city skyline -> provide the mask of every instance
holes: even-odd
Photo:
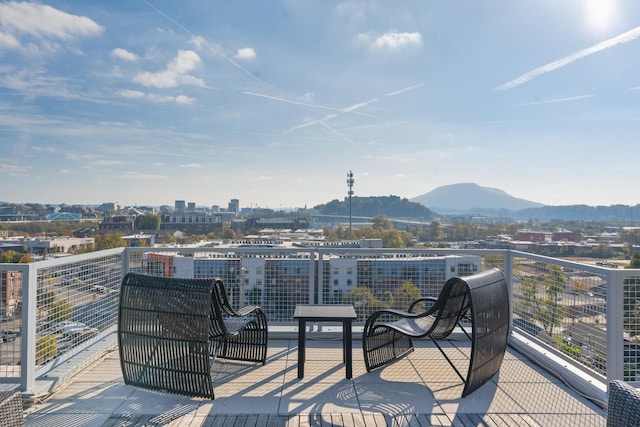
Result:
[[[132,206],[171,204],[175,200],[195,201],[198,206],[224,205],[235,197],[246,207],[283,208],[308,207],[347,197],[347,173],[354,172],[353,196],[397,196],[410,199],[445,185],[468,182],[505,191],[512,196],[551,206],[583,204],[598,206],[639,204],[632,182],[640,181],[635,157],[640,120],[640,85],[638,48],[640,44],[640,4],[631,0],[572,0],[564,2],[506,1],[439,3],[411,0],[400,5],[381,1],[327,1],[219,2],[150,0],[70,3],[56,0],[40,2],[0,1],[0,165],[4,183],[0,200],[16,203],[95,205],[110,201]]]

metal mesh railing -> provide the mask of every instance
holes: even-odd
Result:
[[[79,259],[69,258],[46,267],[37,269],[36,318],[36,364],[41,365],[67,352],[112,326],[116,324],[119,288],[122,275],[121,254],[102,255],[90,257],[84,256]]]
[[[608,334],[622,333],[622,352],[624,356],[623,376],[625,381],[640,381],[640,353],[638,336],[640,332],[640,277],[633,275],[623,275],[622,283],[613,279],[612,269],[595,267],[548,258],[524,254],[512,257],[513,269],[513,326],[553,347],[582,366],[607,377],[607,358]],[[608,306],[608,286],[623,288],[624,300],[622,313]],[[623,326],[621,331],[608,318],[608,310],[623,317]]]
[[[640,372],[637,349],[640,332],[640,272],[577,263],[515,251],[501,250],[303,248],[212,247],[208,248],[123,248],[37,262],[32,264],[1,264],[2,290],[0,297],[1,330],[6,331],[8,339],[0,344],[0,378],[15,378],[21,375],[20,363],[26,360],[22,352],[25,312],[31,310],[24,298],[28,284],[35,285],[35,319],[34,323],[36,369],[57,358],[77,352],[116,324],[119,290],[122,274],[129,270],[170,277],[219,277],[225,282],[232,304],[236,307],[249,304],[261,305],[266,312],[270,325],[295,326],[293,315],[295,305],[300,303],[353,304],[358,315],[357,325],[362,324],[371,312],[384,307],[406,309],[410,301],[422,296],[437,296],[444,282],[451,277],[469,275],[494,267],[504,270],[511,286],[513,328],[552,347],[596,375],[619,377],[631,382],[637,381]],[[607,300],[612,290],[616,290],[616,305]],[[616,343],[613,351],[608,342]]]

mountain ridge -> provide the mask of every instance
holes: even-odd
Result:
[[[514,211],[525,209],[543,207],[544,204],[514,197],[499,189],[490,187],[483,187],[474,183],[460,183],[442,186],[435,189],[430,192],[408,199],[411,201],[419,203],[440,214],[453,214],[465,212],[472,210],[485,209],[505,210]]]
[[[509,217],[519,221],[526,221],[534,218],[542,221],[557,220],[609,221],[627,221],[632,222],[640,220],[640,204],[633,206],[624,205],[598,206],[589,206],[585,204],[553,206],[514,197],[499,189],[480,186],[474,183],[462,183],[442,186],[424,194],[408,199],[413,202],[420,203],[439,215],[482,215],[492,217]]]

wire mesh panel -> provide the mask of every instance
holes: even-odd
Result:
[[[49,266],[37,269],[36,346],[36,364],[41,365],[73,349],[77,346],[116,324],[119,287],[122,271],[120,254],[106,255],[96,253],[91,256],[74,257],[64,261],[58,261]]]
[[[353,304],[356,309],[359,321],[364,322],[373,312],[388,308],[406,310],[413,301],[421,297],[436,297],[440,294],[443,284],[451,277],[471,275],[481,271],[483,267],[482,257],[478,255],[464,254],[449,255],[430,251],[383,249],[385,250],[335,250],[327,249],[321,251],[319,268],[322,273],[322,291],[323,303]]]
[[[235,307],[250,305],[260,305],[267,314],[269,321],[279,321],[284,322],[293,321],[294,306],[301,303],[306,304],[314,302],[316,275],[314,251],[289,249],[284,250],[274,249],[234,248],[203,248],[177,251],[147,250],[142,256],[141,269],[144,273],[167,277],[190,278],[220,278],[225,284],[231,305]]]
[[[522,331],[535,337],[552,346],[581,364],[606,376],[607,332],[607,282],[605,274],[599,274],[576,267],[570,267],[522,257],[515,257],[513,263],[513,324]]]
[[[23,280],[23,272],[16,268],[4,265],[0,265],[0,377],[19,377],[19,366],[21,355],[22,308]]]

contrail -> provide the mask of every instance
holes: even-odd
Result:
[[[338,116],[338,114],[330,114],[330,115],[323,117],[325,118],[310,121],[300,125],[294,127],[283,133],[286,134],[291,133],[297,130],[310,126],[329,120]]]
[[[305,106],[314,108],[327,110],[339,112],[350,112],[371,117],[376,117],[373,115],[356,111],[358,109],[364,106],[377,101],[377,99],[371,100],[342,109],[338,108],[320,105],[301,102],[264,94],[248,91],[242,91],[242,93],[253,96],[261,97],[269,99],[297,105]]]
[[[319,121],[319,123],[326,127],[328,129],[337,136],[342,139],[348,142],[365,153],[368,157],[372,155],[353,141],[337,131],[333,128],[328,125],[324,122],[323,121]]]
[[[571,97],[560,98],[533,102],[517,104],[514,106],[518,107],[535,106],[535,105],[548,104],[566,102],[574,101],[593,97],[595,96],[590,94],[588,95],[582,95]]]
[[[579,51],[560,59],[537,68],[495,88],[497,90],[505,90],[510,89],[525,83],[539,76],[563,67],[577,60],[614,46],[632,41],[640,36],[640,26],[617,36],[604,41],[585,49]]]
[[[156,7],[151,4],[146,0],[140,0],[144,3],[149,7],[164,17],[193,38],[197,36],[181,24]],[[253,74],[231,59],[221,52],[218,54],[225,60],[240,70],[244,73],[252,78],[257,81],[261,81],[258,77]],[[212,48],[209,43],[209,42],[202,38],[209,47]]]
[[[389,93],[385,96],[393,96],[401,94],[421,87],[425,85],[422,82],[421,84],[417,84],[412,86]]]

